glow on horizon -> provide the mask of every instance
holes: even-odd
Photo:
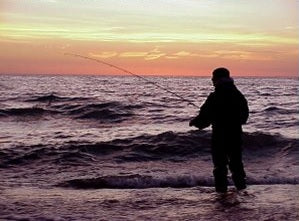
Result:
[[[0,2],[0,63],[0,73],[61,74],[123,74],[110,68],[100,66],[96,63],[65,56],[65,52],[76,53],[100,59],[126,68],[135,73],[154,75],[193,75],[197,76],[208,75],[216,66],[227,66],[235,75],[252,76],[298,76],[298,2],[294,0],[235,1],[231,0],[222,1],[218,0],[182,0],[178,1],[168,0],[103,0],[99,1],[91,0],[76,0],[72,1],[62,0],[28,0],[24,1],[10,0],[5,0]]]

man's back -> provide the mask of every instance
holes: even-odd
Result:
[[[246,99],[236,87],[232,80],[230,81],[221,82],[215,87],[215,91],[210,94],[205,102],[202,106],[199,114],[193,121],[194,125],[201,129],[208,126],[212,124],[213,129],[213,133],[241,132],[241,125],[246,123],[248,116],[248,107]]]
[[[236,132],[241,130],[241,125],[246,123],[248,116],[248,110],[247,101],[241,93],[235,86],[232,82],[226,82],[219,85],[215,88],[215,92],[211,93],[210,97],[208,98],[213,100],[211,101],[212,105],[209,109],[211,116],[211,123],[213,127],[213,131],[217,132],[219,129],[222,132],[234,131]]]

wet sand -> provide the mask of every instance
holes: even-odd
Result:
[[[215,193],[212,187],[176,188],[121,189],[78,190],[61,188],[47,189],[21,187],[1,190],[0,199],[0,218],[4,220],[38,220],[137,220],[288,220],[293,221],[299,219],[299,185],[252,185],[247,190],[247,194],[237,194],[233,193],[226,198]],[[231,187],[230,191],[234,191]]]

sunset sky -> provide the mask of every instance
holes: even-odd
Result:
[[[64,55],[64,53],[76,53],[105,61],[124,68],[138,74],[151,75],[184,75],[207,76],[215,67],[222,66],[228,67],[234,75],[243,76],[298,76],[298,47],[299,43],[298,28],[298,15],[299,1],[291,0],[132,0],[0,0],[0,73],[43,74],[122,74],[120,71],[91,61]]]

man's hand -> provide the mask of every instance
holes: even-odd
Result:
[[[195,125],[195,119],[194,117],[191,121],[190,119],[189,125],[190,127]]]

